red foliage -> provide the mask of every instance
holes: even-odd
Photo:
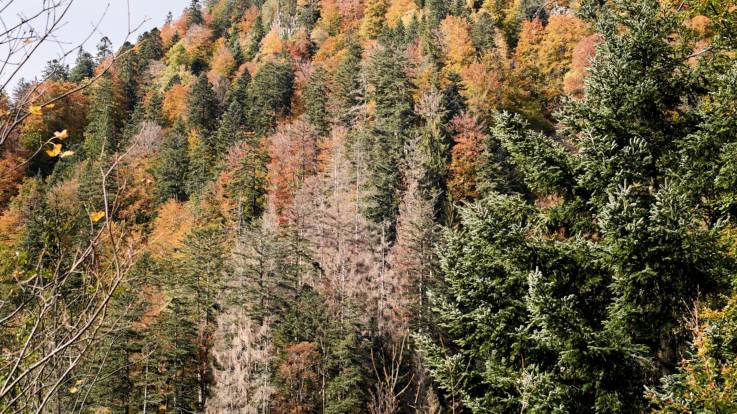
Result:
[[[268,166],[270,189],[270,195],[269,199],[277,214],[281,215],[290,204],[296,191],[308,176],[314,175],[317,171],[319,151],[318,146],[318,134],[308,123],[301,119],[291,123],[280,125],[269,140],[269,151],[270,161]]]
[[[477,119],[467,113],[455,117],[452,122],[453,127],[456,132],[454,139],[455,143],[451,152],[451,162],[449,166],[449,176],[448,185],[450,193],[456,201],[477,199],[479,195],[477,184],[477,180],[479,156],[482,155],[485,136]]]

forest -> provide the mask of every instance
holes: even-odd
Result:
[[[236,414],[737,413],[737,0],[192,0],[187,7],[117,48],[104,37],[93,51],[78,50],[73,65],[51,59],[37,78],[0,91],[0,413],[75,414],[193,413]]]

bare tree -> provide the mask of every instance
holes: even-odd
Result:
[[[26,7],[26,0],[0,0],[0,65],[0,93],[7,95],[7,88],[18,80],[22,69],[28,65],[32,57],[38,54],[42,44],[55,43],[60,49],[60,61],[79,49],[93,36],[100,33],[100,24],[106,13],[107,9],[96,23],[93,23],[86,38],[79,42],[70,44],[59,37],[58,32],[65,24],[65,19],[76,0],[41,0],[36,8]],[[44,80],[33,83],[11,102],[8,108],[0,112],[0,149],[35,108],[42,111],[53,106],[57,102],[88,87],[105,75],[120,57],[130,51],[113,53],[96,75],[53,96],[45,97],[39,101],[38,90]],[[123,42],[127,41],[147,21],[143,20],[134,26],[131,21],[130,6],[127,0],[128,10],[127,18],[128,31]],[[8,17],[9,11],[19,7],[30,12]],[[38,154],[48,142],[40,145],[34,156]]]
[[[376,380],[373,389],[369,390],[370,400],[368,406],[368,412],[371,414],[395,414],[399,411],[401,404],[401,399],[412,383],[412,378],[403,385],[401,384],[406,380],[402,374],[403,367],[402,367],[405,350],[407,336],[403,336],[399,342],[392,343],[389,355],[384,355],[380,363],[382,369],[377,368],[377,363],[372,350],[371,357],[372,365]]]
[[[108,306],[119,287],[135,262],[137,252],[125,228],[114,225],[111,219],[119,208],[116,201],[126,182],[120,183],[116,195],[108,194],[109,183],[124,155],[116,156],[109,167],[99,169],[104,210],[89,213],[89,239],[73,252],[57,252],[47,245],[43,247],[33,269],[25,271],[20,266],[15,272],[15,282],[9,293],[0,300],[0,330],[17,335],[11,342],[18,344],[17,349],[5,350],[0,361],[0,414],[27,412],[41,413],[98,341],[100,332],[108,314]]]

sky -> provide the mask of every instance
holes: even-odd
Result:
[[[70,49],[90,36],[96,23],[101,20],[98,31],[94,33],[84,45],[84,49],[94,54],[99,41],[104,35],[111,39],[115,50],[122,44],[128,32],[128,7],[130,7],[131,26],[135,27],[144,22],[139,30],[128,39],[133,42],[141,33],[163,24],[170,10],[176,18],[190,2],[189,0],[72,0],[73,4],[62,21],[65,25],[57,32],[57,38],[65,43],[61,46],[52,42],[45,43],[36,51],[27,64],[22,67],[7,89],[11,92],[21,77],[27,80],[40,77],[47,61],[58,58],[65,53],[61,49]],[[6,10],[0,12],[0,17],[5,26],[11,26],[19,21],[20,15],[29,16],[38,11],[47,0],[14,0]],[[15,69],[6,67],[0,75],[0,86]],[[66,63],[72,66],[77,55],[76,51],[67,56]],[[5,5],[12,0],[0,0],[0,7]],[[66,3],[70,0],[61,0]]]

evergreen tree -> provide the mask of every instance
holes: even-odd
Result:
[[[168,120],[163,111],[163,96],[155,86],[150,93],[149,97],[146,103],[144,119],[155,122],[161,126],[168,126]]]
[[[245,121],[245,117],[242,110],[242,106],[235,99],[230,105],[219,121],[219,126],[212,136],[207,142],[208,146],[208,151],[213,157],[218,158],[226,154],[229,148],[234,144],[243,140],[245,135],[243,130],[243,126]]]
[[[87,156],[93,159],[100,158],[107,154],[108,155],[118,150],[118,142],[122,121],[123,114],[120,104],[120,100],[112,80],[105,78],[101,78],[94,86],[92,90],[91,106],[91,110],[88,118],[89,122],[84,133],[84,149]]]
[[[60,62],[56,58],[48,62],[43,72],[43,79],[47,80],[60,82],[68,79],[70,75],[68,66]]]
[[[178,122],[167,135],[162,144],[157,165],[155,169],[156,185],[156,195],[161,203],[172,197],[178,200],[185,200],[187,195],[185,187],[189,163],[188,156],[188,146],[186,129],[182,123]]]
[[[96,63],[99,65],[102,61],[113,53],[111,40],[108,37],[104,36],[99,42],[97,46]]]
[[[92,55],[81,48],[76,59],[74,67],[71,70],[69,77],[70,81],[78,83],[84,80],[84,79],[92,77],[94,72],[95,64],[94,60]]]
[[[481,55],[486,51],[491,50],[495,45],[495,41],[494,36],[495,32],[494,27],[494,23],[488,12],[482,8],[478,13],[472,27],[471,33],[471,37],[474,47],[479,55]]]
[[[449,2],[445,0],[426,0],[428,12],[428,23],[431,27],[436,28],[449,12],[448,6]]]
[[[369,128],[368,139],[370,166],[366,183],[369,197],[365,212],[366,216],[375,223],[389,226],[391,234],[396,215],[398,210],[404,147],[409,131],[413,126],[413,108],[412,89],[405,75],[407,64],[401,52],[385,47],[372,56],[368,79],[373,88],[372,98],[376,104],[375,120]]]
[[[186,13],[187,19],[186,23],[188,28],[194,25],[199,25],[204,24],[204,18],[202,13],[201,6],[199,0],[191,0],[190,6],[187,8]]]
[[[246,121],[258,134],[264,134],[273,126],[278,117],[289,113],[294,84],[294,75],[291,65],[287,63],[268,62],[261,67],[248,86],[247,99],[249,105],[246,110]]]
[[[529,131],[517,116],[497,116],[493,137],[505,154],[504,163],[510,165],[531,193],[525,195],[539,201],[552,196],[559,200],[551,205],[528,203],[521,197],[491,194],[482,202],[462,210],[462,227],[448,233],[441,261],[448,295],[437,299],[438,315],[448,335],[440,344],[421,339],[430,369],[449,397],[460,398],[474,412],[518,411],[521,407],[534,412],[639,412],[645,408],[641,390],[661,373],[673,370],[685,337],[677,325],[698,293],[710,293],[723,284],[734,265],[720,247],[716,228],[704,220],[705,187],[680,187],[678,177],[693,176],[697,161],[685,163],[674,155],[676,148],[687,148],[704,124],[686,103],[696,92],[683,57],[691,48],[669,40],[679,26],[677,18],[652,1],[620,2],[598,20],[605,38],[592,68],[584,98],[569,103],[564,112],[561,134],[578,145],[574,154],[558,139]]]
[[[140,59],[138,54],[131,43],[126,42],[121,48],[119,52],[119,59],[115,62],[115,67],[117,78],[121,85],[124,99],[127,105],[127,110],[132,110],[137,103],[138,87],[138,82],[140,74]]]
[[[229,105],[236,101],[239,106],[242,112],[248,106],[247,95],[248,87],[251,81],[251,76],[249,70],[244,70],[242,74],[238,78],[235,82],[229,96]]]
[[[360,78],[361,50],[360,46],[356,42],[351,42],[348,46],[348,52],[341,62],[335,74],[334,89],[334,93],[338,110],[337,118],[345,127],[352,127],[356,121],[357,111],[357,107],[363,98],[363,90]]]
[[[261,41],[266,34],[261,14],[259,14],[256,19],[250,33],[251,38],[251,42],[247,51],[245,59],[250,61],[257,55],[260,49]]]
[[[196,128],[201,134],[207,134],[214,129],[217,120],[218,112],[218,103],[214,92],[204,72],[198,76],[194,84],[188,97],[188,118],[189,124],[192,128]]]
[[[304,97],[307,119],[313,127],[317,130],[319,134],[324,135],[328,133],[329,129],[328,96],[328,72],[323,68],[319,66],[310,77],[304,91]]]
[[[164,48],[159,29],[155,28],[150,31],[143,34],[139,37],[137,44],[140,45],[138,53],[141,60],[140,65],[142,67],[146,67],[150,60],[158,60],[163,58],[164,54]]]

